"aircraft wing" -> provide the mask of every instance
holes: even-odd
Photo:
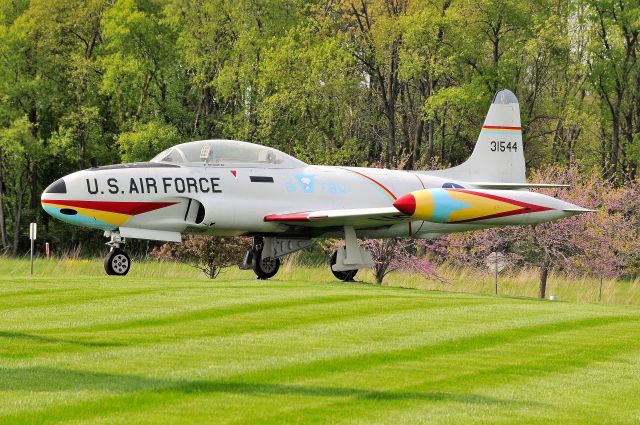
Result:
[[[483,189],[513,190],[525,189],[542,188],[569,188],[571,185],[561,184],[555,184],[533,183],[512,183],[490,182],[469,182],[469,185],[473,185],[474,188]]]
[[[364,208],[314,211],[279,214],[271,214],[264,217],[264,222],[279,222],[284,224],[307,227],[320,227],[343,226],[365,227],[369,228],[374,227],[381,227],[393,224],[411,221],[411,217],[400,212],[394,207],[386,207],[384,208]]]

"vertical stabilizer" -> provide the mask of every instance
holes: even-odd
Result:
[[[467,161],[458,166],[444,170],[430,172],[428,174],[471,182],[484,182],[525,183],[526,179],[519,105],[516,96],[510,91],[505,89],[497,92],[489,109],[479,136],[472,154]]]

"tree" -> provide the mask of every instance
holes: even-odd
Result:
[[[364,241],[363,246],[371,253],[374,264],[374,274],[377,284],[382,284],[384,277],[394,271],[412,272],[417,273],[426,278],[441,280],[429,260],[423,257],[416,255],[416,246],[415,241],[399,239],[371,240]]]
[[[22,231],[22,223],[25,210],[25,197],[28,187],[28,178],[42,155],[36,140],[32,135],[31,126],[25,116],[14,121],[9,128],[0,130],[0,179],[3,183],[0,193],[0,208],[6,208],[12,212],[13,241],[11,245],[8,244],[8,232],[3,211],[0,215],[0,237],[2,241],[3,251],[10,251],[13,255],[17,255]]]
[[[594,33],[590,48],[593,58],[590,62],[592,84],[602,101],[602,110],[606,118],[602,120],[603,131],[602,138],[602,171],[609,177],[630,180],[635,178],[639,158],[635,155],[634,144],[638,142],[633,136],[640,128],[638,97],[637,93],[640,88],[640,65],[637,60],[640,49],[640,5],[636,2],[629,2],[609,0],[592,0],[588,2]]]
[[[184,236],[182,243],[174,245],[165,244],[153,250],[152,255],[156,258],[160,260],[174,259],[181,262],[184,262],[202,271],[208,277],[212,279],[218,275],[222,268],[239,264],[243,255],[251,244],[248,238],[241,238],[213,237],[193,235]]]
[[[21,223],[27,217],[44,223],[45,235],[71,248],[80,244],[94,252],[103,246],[100,234],[82,233],[43,214],[37,202],[44,187],[61,176],[88,166],[88,159],[96,156],[101,164],[147,159],[171,143],[210,138],[240,139],[276,147],[312,163],[360,166],[379,164],[397,168],[441,167],[461,163],[473,149],[487,106],[497,88],[510,88],[519,97],[528,168],[560,164],[588,170],[596,166],[617,185],[633,184],[640,159],[640,50],[637,2],[605,0],[539,0],[531,3],[512,0],[319,0],[247,0],[236,2],[224,0],[18,0],[0,2],[0,131],[16,129],[16,122],[26,117],[31,138],[18,138],[29,158],[39,157],[19,170],[5,157],[1,218],[10,252],[13,247],[16,189],[22,193]]]
[[[131,131],[121,133],[117,141],[120,149],[122,161],[126,162],[147,161],[159,153],[168,148],[181,142],[180,138],[176,129],[172,125],[161,123],[156,121],[152,121],[144,124],[135,123]]]
[[[492,250],[510,253],[518,264],[537,266],[540,270],[539,289],[540,299],[545,297],[548,277],[551,270],[557,268],[570,275],[589,274],[601,277],[615,277],[629,271],[629,266],[637,261],[640,250],[640,212],[637,208],[638,184],[616,189],[597,173],[579,173],[575,168],[565,169],[556,167],[534,174],[534,180],[570,184],[572,189],[547,189],[542,191],[549,196],[556,196],[567,201],[599,210],[599,212],[575,216],[530,227],[514,227],[496,228],[478,232],[453,235],[446,238],[452,242],[450,250],[454,259],[463,264],[480,264]],[[442,242],[436,246],[442,249]]]

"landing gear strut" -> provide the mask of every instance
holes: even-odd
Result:
[[[358,245],[357,235],[355,229],[351,226],[344,226],[344,234],[345,246],[334,252],[331,258],[331,271],[336,278],[343,281],[352,281],[360,268],[373,268],[373,260],[369,251]]]
[[[105,270],[108,275],[124,276],[129,272],[131,265],[131,260],[129,255],[122,249],[124,246],[125,240],[117,234],[111,234],[111,240],[106,244],[111,247],[109,252],[105,258],[104,265]]]
[[[281,258],[291,253],[310,247],[314,242],[309,238],[282,238],[271,236],[255,236],[251,247],[246,254],[243,262],[239,268],[244,270],[253,269],[258,278],[263,280],[271,278],[277,273],[281,263]]]
[[[263,280],[269,279],[277,274],[281,263],[280,259],[272,256],[268,257],[263,257],[264,245],[264,241],[262,237],[255,237],[253,243],[252,248],[248,251],[244,261],[245,267],[240,268],[252,268],[258,279]]]
[[[337,259],[338,251],[334,251],[333,255],[331,257],[331,271],[334,276],[339,280],[346,282],[350,282],[354,281],[354,278],[358,271],[358,269],[349,270],[343,271],[337,271],[332,268],[336,263]]]

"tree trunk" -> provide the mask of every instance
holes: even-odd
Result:
[[[440,152],[440,156],[439,161],[441,164],[444,163],[445,159],[444,160],[445,154],[445,143],[446,127],[446,123],[445,119],[446,115],[446,109],[442,112],[441,125],[440,127],[441,131]]]
[[[540,273],[540,277],[539,296],[541,299],[545,299],[546,295],[547,280],[551,265],[551,258],[547,255],[545,255],[545,258],[541,267]]]
[[[420,117],[419,120],[416,131],[413,143],[411,155],[411,169],[414,169],[420,157],[420,147],[422,142],[422,138],[424,130],[424,122]]]
[[[387,112],[386,114],[388,122],[388,140],[386,149],[385,162],[385,166],[388,167],[392,166],[395,157],[396,147],[396,136],[395,105],[390,103],[386,108]]]
[[[615,178],[618,171],[619,154],[620,138],[620,124],[618,114],[616,111],[615,114],[612,118],[612,134],[610,150],[609,154],[608,175],[609,177],[613,177]]]
[[[4,183],[0,182],[0,243],[2,247],[2,253],[6,253],[8,249],[6,230],[6,226],[4,214],[3,195],[3,184]]]
[[[428,159],[429,163],[431,163],[433,159],[434,155],[434,122],[431,118],[428,123],[427,140],[428,138]]]
[[[35,163],[35,161],[31,161],[29,165],[29,169],[30,189],[31,192],[30,197],[30,202],[29,204],[31,209],[35,210],[37,215],[38,203],[39,205],[39,199],[37,187],[38,177],[38,172],[37,174],[38,169]]]
[[[24,173],[20,180],[19,188],[16,194],[16,208],[14,218],[14,237],[12,251],[12,255],[17,255],[20,237],[21,223],[22,213],[23,193],[24,195],[23,179]]]
[[[376,284],[381,285],[383,281],[385,274],[386,270],[386,266],[377,264],[374,268],[374,272],[376,283]]]
[[[602,296],[603,282],[603,278],[601,275],[599,282],[598,302],[599,304],[602,300]]]

